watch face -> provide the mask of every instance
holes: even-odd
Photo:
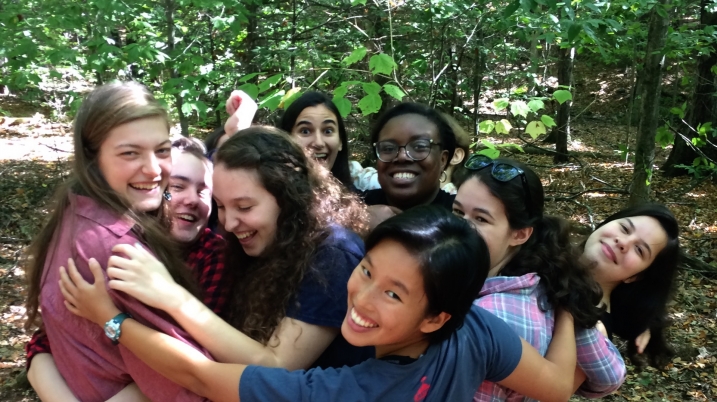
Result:
[[[110,325],[112,326],[108,326],[105,331],[108,336],[112,338],[116,337],[117,333],[117,328],[115,328],[115,326]]]

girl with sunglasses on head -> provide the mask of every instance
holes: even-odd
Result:
[[[562,308],[571,313],[577,326],[578,366],[581,372],[576,380],[576,387],[580,385],[578,393],[586,396],[597,397],[611,393],[621,385],[625,376],[625,365],[616,347],[595,328],[602,309],[597,307],[601,297],[600,288],[592,278],[588,267],[580,262],[580,251],[571,244],[567,222],[561,219],[543,215],[544,194],[541,182],[532,170],[517,161],[502,158],[493,160],[478,153],[470,157],[465,164],[465,169],[456,180],[458,191],[453,208],[455,214],[468,220],[486,240],[490,251],[491,265],[489,276],[476,303],[504,320],[521,336],[543,354],[550,344],[554,326],[555,309]],[[485,382],[475,395],[475,401],[524,400],[524,396],[491,382]]]
[[[180,259],[177,245],[166,236],[172,226],[166,190],[172,166],[168,114],[146,88],[139,84],[118,82],[97,87],[84,99],[74,121],[73,134],[75,147],[72,173],[68,181],[59,188],[47,223],[34,240],[29,252],[28,271],[27,328],[40,323],[52,346],[52,356],[45,354],[40,358],[46,363],[54,357],[49,367],[55,373],[54,380],[62,381],[63,386],[52,389],[50,396],[59,400],[106,400],[112,397],[140,400],[140,390],[152,400],[194,401],[202,398],[171,382],[147,366],[127,349],[113,344],[101,329],[88,321],[68,313],[63,304],[58,283],[60,266],[66,264],[69,258],[74,259],[81,274],[90,279],[88,264],[93,263],[93,257],[106,264],[112,245],[142,243],[161,261],[172,269],[166,274],[183,287],[193,292],[196,286],[189,270]],[[162,313],[145,305],[121,292],[111,291],[109,296],[126,313],[176,338],[178,342],[196,347],[190,336]],[[96,284],[105,286],[104,270],[95,272]],[[37,360],[33,366],[43,363]]]
[[[645,352],[650,363],[657,367],[663,366],[673,353],[666,341],[663,331],[667,325],[666,306],[672,293],[679,259],[679,225],[673,214],[664,206],[657,204],[645,204],[624,209],[606,218],[582,245],[584,260],[593,267],[594,276],[603,291],[602,303],[607,309],[600,318],[610,337],[614,333],[627,340],[628,355],[633,361],[636,354]]]
[[[438,207],[425,206],[411,210],[385,221],[370,234],[366,241],[367,253],[353,271],[347,285],[346,312],[341,329],[343,336],[356,346],[375,346],[376,358],[351,367],[290,372],[282,369],[213,362],[170,338],[130,319],[124,322],[119,341],[173,381],[215,401],[371,401],[404,400],[445,402],[469,400],[481,380],[488,378],[544,401],[567,401],[572,392],[572,375],[575,365],[574,323],[569,314],[561,310],[556,321],[554,338],[546,360],[499,319],[472,304],[486,277],[490,261],[486,245],[469,224]],[[105,287],[90,285],[70,266],[62,281],[68,308],[98,323],[119,312],[107,296]],[[109,285],[117,288],[121,281],[113,280]],[[141,250],[129,250],[132,255]]]

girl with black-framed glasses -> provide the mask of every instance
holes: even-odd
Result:
[[[615,391],[625,379],[624,362],[615,346],[595,328],[601,311],[598,307],[601,295],[600,287],[592,278],[589,268],[580,261],[580,250],[570,242],[567,220],[544,215],[544,194],[541,182],[535,173],[522,163],[506,158],[492,159],[476,153],[467,160],[461,175],[456,180],[458,191],[453,208],[454,213],[467,219],[486,240],[491,254],[491,268],[488,279],[475,303],[502,318],[521,336],[542,353],[547,350],[553,331],[555,309],[560,307],[572,313],[577,325],[576,334],[579,373],[575,376],[579,394],[591,397],[599,397]],[[495,383],[484,382],[474,397],[474,401],[521,400],[520,395]]]

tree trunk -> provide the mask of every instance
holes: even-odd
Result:
[[[660,87],[661,85],[662,71],[665,59],[664,50],[669,19],[665,6],[668,0],[658,0],[651,12],[649,24],[645,61],[643,71],[642,92],[641,96],[642,100],[639,128],[637,133],[634,168],[629,204],[638,205],[649,201],[650,184],[652,177],[655,148],[656,132],[659,116]]]
[[[176,5],[173,0],[165,0],[165,14],[167,26],[167,42],[168,52],[170,56],[170,63],[172,63],[175,48],[174,23],[174,13],[176,9]],[[182,110],[183,104],[183,99],[180,92],[178,92],[174,95],[178,115],[180,122],[182,136],[189,136],[188,129],[188,119]],[[178,78],[178,71],[174,68],[170,68],[170,74],[171,78]]]
[[[567,144],[570,140],[570,114],[572,101],[568,100],[559,106],[556,125],[550,134],[555,137],[556,151],[554,158],[554,163],[563,163],[569,160]],[[572,92],[573,70],[575,48],[560,49],[558,80],[560,85],[567,86]]]
[[[717,102],[714,101],[714,97],[717,92],[717,86],[715,82],[715,76],[710,69],[717,64],[717,46],[713,46],[712,52],[702,55],[699,59],[697,75],[697,84],[692,98],[691,107],[687,119],[690,126],[696,129],[699,124],[711,122],[713,127],[717,127]],[[673,148],[663,167],[663,174],[672,177],[687,174],[686,170],[675,165],[691,165],[695,158],[699,156],[683,138],[676,136]],[[703,27],[717,25],[717,12],[708,12],[706,0],[701,1],[701,23]],[[717,160],[717,150],[708,146],[703,148],[703,152],[712,160]],[[689,139],[693,138],[695,133],[690,131],[682,133]]]

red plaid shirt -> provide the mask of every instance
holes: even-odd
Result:
[[[202,291],[204,304],[218,314],[227,302],[229,288],[223,284],[224,266],[224,253],[225,243],[222,237],[205,228],[199,238],[188,247],[187,252],[186,264],[196,273],[199,287]],[[33,334],[32,338],[25,347],[27,355],[27,364],[28,370],[33,356],[42,353],[51,353],[50,344],[44,329],[40,328]]]

